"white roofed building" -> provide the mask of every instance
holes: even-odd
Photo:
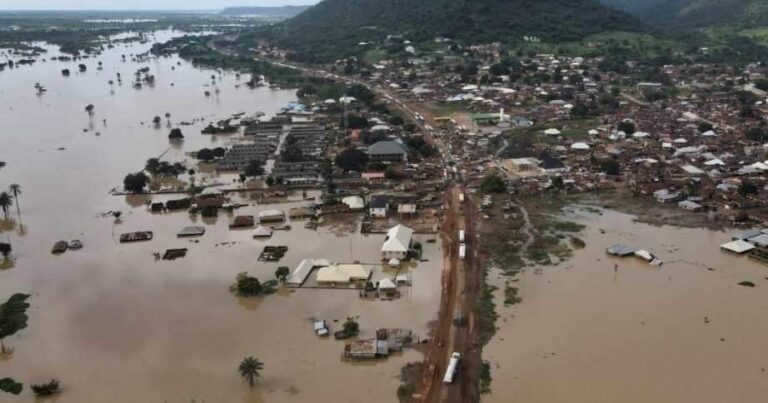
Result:
[[[398,225],[388,230],[386,239],[381,249],[383,259],[388,260],[395,258],[403,261],[406,258],[412,242],[413,230],[402,225]]]

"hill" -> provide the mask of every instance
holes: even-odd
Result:
[[[761,0],[627,0],[602,0],[604,4],[629,12],[649,24],[661,24],[670,26],[695,27],[702,27],[714,25],[732,25],[763,26],[768,24],[768,1]]]
[[[284,6],[282,7],[229,7],[224,9],[219,13],[222,15],[226,15],[230,16],[237,15],[252,15],[265,16],[284,17],[288,18],[293,17],[308,9],[311,6]]]
[[[307,55],[323,53],[330,57],[334,48],[352,48],[362,41],[378,41],[389,35],[402,35],[413,42],[426,41],[439,36],[472,43],[504,42],[521,41],[524,36],[535,36],[546,41],[560,41],[577,40],[595,33],[617,30],[639,30],[641,25],[635,19],[624,12],[607,7],[594,0],[419,0],[325,0],[286,22],[274,33],[273,41]]]

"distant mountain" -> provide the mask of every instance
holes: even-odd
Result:
[[[289,18],[297,15],[308,9],[311,6],[285,6],[281,7],[229,7],[222,10],[220,14],[223,15],[254,15],[265,16],[284,17]]]
[[[361,41],[380,39],[388,35],[401,35],[413,41],[431,39],[440,36],[477,43],[499,41],[522,40],[523,36],[535,36],[544,40],[557,41],[576,40],[598,32],[618,30],[638,30],[641,26],[638,21],[624,12],[602,5],[596,0],[324,0],[301,14],[285,22],[280,33],[275,39],[296,49],[326,48],[330,46],[352,46]]]
[[[768,25],[768,0],[602,0],[603,4],[631,13],[640,19],[650,24],[664,24],[673,26],[692,27],[700,27],[714,25],[733,24],[755,26],[763,26]]]

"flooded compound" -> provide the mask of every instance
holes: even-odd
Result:
[[[0,372],[31,383],[59,379],[64,392],[54,400],[61,403],[114,402],[290,402],[299,401],[390,402],[395,400],[401,366],[422,358],[413,348],[372,362],[341,362],[345,342],[316,336],[313,330],[313,320],[325,320],[333,331],[340,330],[347,317],[357,318],[361,338],[374,338],[379,327],[411,329],[418,340],[426,338],[440,299],[441,247],[439,235],[416,234],[413,239],[424,244],[421,261],[404,262],[397,273],[407,275],[411,285],[400,289],[403,295],[393,300],[363,299],[355,289],[314,288],[280,289],[273,296],[239,299],[229,289],[239,272],[247,272],[263,282],[274,279],[277,267],[286,266],[292,271],[306,258],[349,264],[357,262],[373,265],[373,279],[382,278],[381,249],[385,234],[360,234],[360,216],[353,216],[341,225],[322,222],[316,230],[305,228],[305,220],[286,220],[291,229],[276,228],[269,238],[253,238],[253,228],[229,229],[235,215],[257,215],[266,210],[288,211],[312,203],[315,194],[298,191],[263,205],[249,192],[230,192],[230,201],[244,206],[212,218],[181,211],[151,213],[150,204],[186,197],[182,194],[143,195],[113,195],[109,191],[120,187],[126,174],[142,170],[147,159],[184,163],[197,174],[184,173],[174,180],[183,189],[192,182],[237,189],[236,174],[220,174],[188,156],[204,147],[219,147],[235,143],[240,135],[204,135],[199,132],[210,122],[240,113],[272,115],[295,98],[294,91],[242,86],[249,77],[197,68],[174,56],[137,61],[130,55],[146,52],[151,44],[118,44],[99,56],[75,62],[42,61],[0,73],[0,112],[5,166],[0,171],[0,189],[19,182],[24,192],[18,197],[22,216],[0,221],[0,239],[13,241],[13,259],[0,269],[0,295],[5,299],[15,292],[32,293],[28,328],[4,341],[14,352],[0,359]],[[261,380],[253,390],[241,381],[236,368],[245,356],[254,356],[264,363]],[[155,82],[137,89],[130,84],[134,71],[148,66]],[[267,245],[288,247],[279,261],[258,261],[259,254]],[[184,142],[169,143],[170,128],[182,128]],[[51,248],[58,241],[71,242],[62,254],[51,254]],[[29,401],[29,395],[3,395],[3,402]],[[152,232],[151,240],[127,236],[121,244],[121,234]],[[37,81],[48,89],[40,96],[33,91]],[[154,41],[163,41],[176,34],[162,31]],[[120,71],[124,84],[109,84]],[[87,72],[76,72],[78,62],[88,64]],[[62,68],[72,69],[70,77],[62,77]],[[162,116],[159,125],[152,124],[153,116]],[[95,105],[91,116],[83,108]],[[45,58],[58,54],[52,48]]]
[[[496,293],[497,333],[483,351],[484,359],[490,362],[492,378],[491,393],[482,399],[487,402],[665,402],[721,402],[725,401],[762,402],[768,389],[768,323],[763,320],[768,304],[767,285],[768,267],[745,257],[721,251],[720,245],[731,240],[731,233],[666,226],[659,227],[636,223],[631,216],[607,210],[597,214],[576,208],[565,216],[586,225],[581,237],[586,243],[585,248],[575,250],[570,259],[556,266],[527,268],[511,286],[518,287],[522,303],[505,308],[503,293],[506,279],[494,269],[488,281],[500,288]],[[664,261],[662,266],[654,266],[642,259],[608,256],[606,249],[617,242],[645,249]],[[754,288],[738,285],[744,281],[754,282]]]

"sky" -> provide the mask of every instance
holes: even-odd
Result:
[[[295,5],[304,5],[316,3],[320,0],[0,0],[0,10],[123,10],[196,10],[219,9],[231,6],[272,6]]]

